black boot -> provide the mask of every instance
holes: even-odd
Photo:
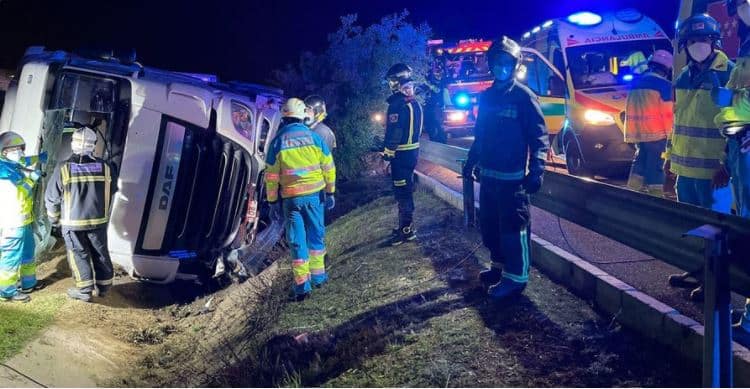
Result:
[[[700,286],[700,281],[696,278],[697,272],[687,272],[680,274],[674,274],[669,276],[668,281],[669,285],[674,287],[687,288],[695,288]]]
[[[690,300],[696,302],[702,302],[704,299],[704,290],[702,285],[691,291],[690,296]]]
[[[488,296],[494,300],[500,300],[511,299],[516,297],[520,295],[526,287],[526,283],[521,283],[517,282],[507,279],[502,279],[500,282],[492,286],[488,290]]]
[[[399,233],[391,239],[390,244],[392,246],[397,246],[407,242],[412,241],[416,239],[416,232],[412,226],[407,226],[400,229]]]
[[[112,286],[97,286],[97,296],[101,298],[105,298],[108,293],[111,287]]]
[[[83,290],[76,288],[69,288],[67,291],[67,295],[72,299],[79,300],[85,302],[89,302],[91,299],[91,290]]]
[[[502,275],[502,270],[495,267],[491,267],[491,268],[480,272],[479,275],[480,282],[486,287],[497,284],[501,281]]]

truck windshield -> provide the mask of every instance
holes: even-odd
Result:
[[[488,79],[492,78],[486,57],[485,52],[474,52],[476,53],[452,54],[445,54],[442,63],[438,66],[442,66],[446,78],[451,81],[475,81]]]
[[[650,40],[644,40],[588,45],[568,48],[566,51],[569,68],[575,89],[585,89],[595,87],[627,85],[632,77],[645,71],[648,57],[655,51],[661,49],[672,51],[671,41],[664,39],[654,39]]]

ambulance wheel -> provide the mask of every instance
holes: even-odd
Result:
[[[586,165],[579,147],[577,143],[574,139],[568,139],[565,144],[565,158],[566,164],[569,174],[577,176],[590,176],[592,172],[589,166]]]

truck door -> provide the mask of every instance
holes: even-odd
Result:
[[[252,244],[259,231],[260,221],[263,215],[263,211],[266,207],[261,206],[265,200],[265,193],[262,173],[265,168],[265,160],[269,145],[276,133],[280,120],[280,116],[278,111],[270,109],[259,109],[254,129],[254,147],[251,159],[252,171],[250,181],[247,191],[247,196],[246,209],[243,223],[237,238],[235,245],[239,246]]]

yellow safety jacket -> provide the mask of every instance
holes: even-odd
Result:
[[[673,129],[673,118],[672,85],[669,80],[653,72],[647,72],[635,82],[627,97],[624,139],[626,143],[634,143],[660,141],[667,138]]]
[[[730,107],[723,108],[719,114],[715,117],[715,124],[720,127],[726,124],[744,125],[750,123],[750,41],[745,41],[741,47],[736,66],[732,72],[726,87],[734,91],[732,103]]]
[[[266,168],[265,179],[268,201],[272,203],[278,200],[280,187],[281,198],[291,198],[311,194],[323,190],[332,195],[335,191],[336,171],[332,155],[322,138],[313,132],[306,125],[295,123],[283,127],[271,144],[266,162]]]
[[[5,159],[0,159],[0,229],[20,228],[32,223],[34,219],[33,210],[34,191],[35,182],[24,173],[21,169],[22,165]]]
[[[686,66],[675,82],[675,103],[674,128],[665,153],[665,159],[671,160],[671,170],[675,175],[699,179],[711,179],[726,157],[726,140],[721,134],[720,130],[714,123],[714,119],[720,110],[714,102],[711,96],[711,90],[718,85],[726,85],[734,65],[722,51],[716,51],[714,59],[708,69],[701,71],[694,65]]]

